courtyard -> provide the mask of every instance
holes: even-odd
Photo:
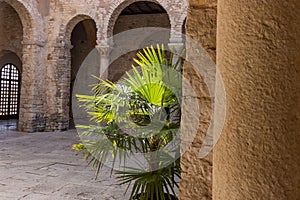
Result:
[[[11,199],[15,200],[19,199],[25,200],[36,199],[40,200],[49,199],[53,200],[78,199],[82,200],[99,199],[103,200],[126,199],[124,195],[125,188],[117,185],[115,179],[110,177],[110,172],[108,168],[103,171],[97,181],[94,173],[84,160],[82,155],[77,155],[72,149],[72,145],[78,140],[76,130],[71,130],[64,132],[24,133],[11,130],[13,125],[8,126],[1,124],[0,133],[0,200],[7,200]],[[11,128],[5,130],[5,126]]]
[[[180,159],[168,166],[161,162],[143,162],[154,170],[161,164],[164,170],[126,174],[125,178],[143,178],[131,188],[139,199],[148,200],[147,192],[161,200],[169,186],[176,188],[174,195],[181,200],[300,200],[300,32],[300,0],[294,0],[137,0],[0,0],[0,200],[19,199],[42,200],[62,200],[69,199],[124,200],[129,199],[129,194],[124,194],[126,187],[119,186],[117,178],[110,175],[111,169],[105,166],[99,175],[99,179],[95,179],[95,171],[88,166],[83,155],[77,155],[71,145],[79,143],[75,125],[81,125],[87,111],[92,107],[102,123],[109,122],[111,126],[100,131],[112,141],[113,150],[132,145],[134,151],[154,152],[174,139],[172,135],[173,107],[166,107],[166,102],[181,103],[177,108],[182,108],[179,113],[180,137],[176,154]],[[125,125],[127,118],[121,119],[123,112],[118,98],[106,99],[101,97],[96,106],[93,98],[87,98],[89,109],[73,111],[78,102],[75,94],[85,95],[92,87],[87,76],[94,75],[115,84],[129,71],[139,50],[156,44],[163,44],[168,52],[178,57],[185,55],[183,66],[177,68],[173,62],[168,63],[181,74],[181,79],[175,79],[172,72],[167,80],[183,86],[175,95],[183,98],[177,101],[165,97],[169,90],[163,89],[157,101],[156,89],[157,83],[148,81],[147,74],[142,78],[136,73],[140,86],[123,93],[124,85],[120,89],[119,97],[126,97],[135,112],[128,112],[133,122],[143,128],[151,122],[150,114],[160,117],[154,121],[161,122],[161,115],[151,111],[166,111],[165,123],[147,137],[141,142],[131,138],[134,134],[129,130],[122,135],[114,134],[125,132],[117,124]],[[173,185],[157,184],[156,180],[173,180]],[[174,174],[180,174],[180,184],[174,184]],[[149,113],[140,118],[141,110],[149,108]],[[154,66],[165,66],[164,59],[160,59]],[[91,150],[79,144],[77,150]],[[153,92],[141,92],[140,88],[146,88]],[[133,106],[132,102],[141,103],[142,107]],[[155,61],[161,56],[149,56]],[[106,161],[108,153],[100,159]],[[131,81],[130,86],[138,85]],[[82,92],[77,93],[78,85]],[[98,91],[93,96],[98,98]]]

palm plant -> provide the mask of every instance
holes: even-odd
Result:
[[[139,52],[134,60],[139,67],[132,65],[132,73],[128,73],[117,84],[106,80],[99,79],[99,83],[92,87],[94,95],[90,96],[84,95],[77,95],[78,100],[89,114],[94,125],[81,126],[77,126],[80,130],[81,143],[73,146],[74,149],[84,153],[85,157],[96,171],[96,178],[104,165],[110,163],[111,167],[111,173],[115,172],[118,176],[119,184],[128,184],[127,191],[131,187],[131,194],[130,199],[149,200],[164,200],[175,199],[176,194],[175,189],[178,185],[181,171],[180,164],[180,134],[179,136],[181,114],[180,109],[181,85],[181,60],[179,59],[175,62],[172,54],[167,58],[163,45],[157,45],[156,50],[154,47],[146,48]],[[120,169],[115,170],[116,166]]]

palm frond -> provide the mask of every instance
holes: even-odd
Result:
[[[136,65],[132,65],[132,73],[126,73],[127,76],[117,83],[95,77],[98,83],[92,86],[93,95],[76,95],[79,103],[86,111],[92,121],[103,126],[87,125],[89,126],[76,126],[80,130],[81,144],[73,146],[74,149],[83,153],[85,158],[94,169],[97,177],[104,165],[108,161],[112,163],[112,173],[115,166],[124,164],[123,171],[117,171],[120,184],[128,184],[127,190],[131,189],[131,199],[147,200],[151,199],[170,200],[172,195],[176,196],[174,188],[178,187],[178,181],[180,177],[181,170],[180,165],[180,150],[178,142],[181,116],[180,99],[182,94],[181,75],[181,70],[182,60],[173,61],[177,56],[166,57],[164,45],[157,45],[157,47],[148,47],[137,53],[137,57],[133,59]],[[125,165],[127,158],[137,152],[142,154],[147,162],[149,169],[143,169],[145,163],[135,163],[140,168],[131,168]],[[117,124],[125,122],[124,127],[120,128]],[[135,131],[135,136],[131,136],[130,131]]]

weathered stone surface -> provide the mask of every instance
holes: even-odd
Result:
[[[83,159],[83,155],[77,155],[71,148],[73,143],[77,143],[76,131],[40,133],[31,133],[27,134],[18,132],[6,131],[0,130],[0,199],[6,200],[11,199],[34,200],[32,199],[44,200],[54,200],[77,199],[114,200],[129,199],[128,194],[124,195],[125,187],[116,185],[116,179],[114,175],[111,178],[109,168],[105,168],[98,179],[96,181],[94,173]]]
[[[188,41],[187,39],[187,61],[184,67],[184,76],[191,85],[183,86],[182,134],[182,150],[186,150],[182,157],[182,180],[180,186],[180,199],[186,200],[203,199],[212,199],[212,153],[202,159],[199,158],[199,154],[200,150],[203,146],[203,142],[211,122],[213,104],[214,100],[208,90],[207,85],[214,85],[216,71],[208,68],[202,70],[207,70],[205,74],[206,78],[205,82],[203,75],[196,70],[199,66],[193,66],[199,64],[205,67],[206,65],[202,61],[200,57],[206,56],[202,49],[197,50],[198,46],[201,46],[211,57],[211,59],[215,60],[216,54],[216,28],[217,12],[216,5],[208,4],[204,1],[202,2],[196,1],[194,2],[190,2],[186,24],[186,35],[198,43],[197,45]],[[191,106],[197,101],[198,108]],[[190,93],[191,87],[193,88],[194,93]],[[210,142],[212,145],[213,139],[211,136]],[[198,134],[194,137],[195,132]]]
[[[60,130],[65,130],[69,128],[71,111],[70,92],[71,82],[74,78],[74,74],[85,56],[94,46],[109,46],[106,39],[113,35],[115,25],[117,26],[116,31],[124,30],[141,26],[159,26],[168,27],[172,30],[170,36],[176,39],[181,32],[184,21],[186,17],[187,1],[175,0],[167,0],[151,1],[159,4],[166,10],[169,20],[152,20],[151,15],[143,17],[134,15],[118,19],[119,15],[127,6],[139,0],[119,0],[115,1],[105,0],[98,1],[94,0],[84,1],[72,0],[66,1],[58,0],[52,1],[48,0],[44,1],[38,0],[1,0],[0,5],[0,57],[9,51],[15,54],[22,61],[22,65],[17,65],[22,70],[22,85],[20,102],[19,129],[26,132]],[[74,37],[78,40],[71,42],[72,32],[77,24],[84,21],[83,25],[87,33],[87,38]],[[81,44],[85,44],[94,37],[90,47]],[[101,64],[106,63],[109,58],[102,58]],[[120,74],[118,70],[111,73]],[[17,59],[10,59],[12,63]],[[159,13],[157,19],[161,18]],[[80,45],[71,46],[76,43]],[[94,22],[95,27],[91,26]]]
[[[226,122],[220,139],[214,150],[214,165],[213,196],[215,200],[248,199],[289,199],[294,200],[299,199],[300,195],[299,187],[300,183],[300,139],[299,135],[300,125],[300,61],[299,57],[300,41],[300,2],[296,0],[281,1],[277,0],[268,0],[264,1],[256,0],[251,1],[245,0],[218,0],[218,12],[217,63],[222,75],[226,91],[227,101],[227,111]],[[218,103],[217,107],[223,105]]]

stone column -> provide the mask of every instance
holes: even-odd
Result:
[[[49,52],[51,52],[48,57],[48,65],[47,74],[48,78],[47,83],[47,87],[52,89],[47,92],[47,112],[46,131],[57,131],[66,130],[69,128],[70,118],[70,113],[71,106],[70,95],[71,71],[71,51],[72,46],[70,41],[64,39],[64,35],[60,35],[57,39],[50,44]]]
[[[50,124],[52,123],[52,129],[61,131],[69,128],[71,123],[73,123],[70,118],[72,106],[72,94],[70,89],[71,85],[71,73],[72,69],[71,62],[71,50],[73,46],[69,40],[62,40],[56,43],[55,51],[58,53],[58,58],[56,61],[57,65],[57,69],[56,76],[58,84],[57,85],[57,89],[61,96],[56,96],[58,103],[59,101],[59,106],[56,111],[57,112],[53,116],[57,119],[51,119]]]
[[[43,59],[41,56],[45,49],[44,50],[45,43],[37,41],[23,41],[23,55],[22,59],[23,63],[22,68],[22,76],[20,100],[20,107],[19,120],[18,127],[19,131],[30,132],[39,131],[43,131],[45,128],[45,111],[44,106],[45,102],[45,88],[40,87],[44,84],[45,75],[44,71],[45,67],[41,65]]]
[[[108,73],[108,68],[110,64],[110,53],[112,49],[110,45],[97,45],[96,47],[98,50],[100,54],[100,65],[99,74],[103,80],[107,79],[109,74]]]
[[[181,163],[182,171],[181,175],[182,179],[180,183],[179,200],[197,200],[195,199],[207,200],[212,199],[212,165],[213,153],[211,152],[207,155],[204,154],[212,148],[213,139],[212,130],[213,124],[211,120],[213,117],[213,111],[215,76],[216,72],[215,68],[216,30],[216,23],[217,13],[216,5],[208,3],[204,1],[190,1],[187,15],[186,26],[186,61],[184,65],[183,75],[190,84],[183,84],[181,132],[181,151],[183,154],[181,158]]]
[[[184,56],[186,55],[182,55],[182,51],[184,50],[184,46],[185,46],[182,40],[184,39],[180,37],[181,38],[172,38],[170,39],[170,43],[168,45],[170,51],[174,54],[173,59],[173,64],[175,65],[177,61],[180,57],[180,56]]]
[[[227,101],[227,115],[222,134],[214,150],[213,169],[213,199],[217,200],[248,199],[279,199],[283,200],[298,199],[300,194],[300,73],[300,0],[295,0],[241,0],[218,0],[217,65],[221,73],[225,86]],[[222,103],[218,103],[217,108],[221,106]]]

